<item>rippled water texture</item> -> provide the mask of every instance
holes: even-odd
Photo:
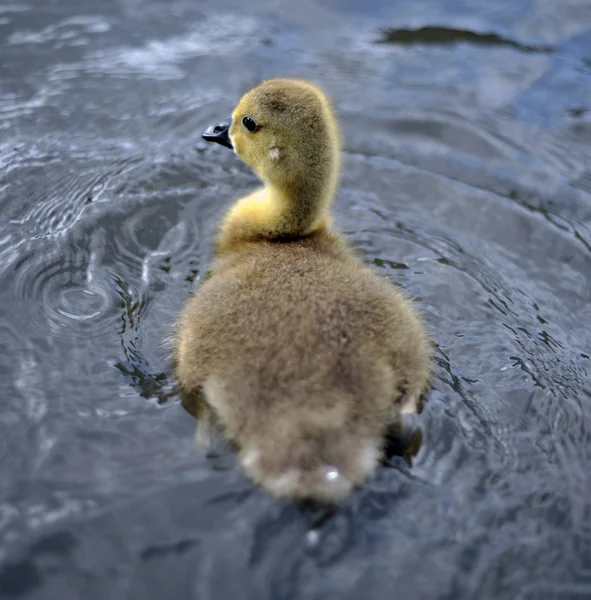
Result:
[[[134,599],[444,599],[579,600],[591,597],[591,4],[586,0],[361,0],[289,1],[187,0],[15,0],[0,7],[0,598],[113,600]],[[368,263],[418,297],[437,345],[435,388],[420,421],[425,439],[412,469],[386,467],[338,513],[313,533],[311,517],[274,501],[245,481],[230,455],[209,459],[193,448],[194,420],[179,404],[164,341],[185,297],[207,269],[214,225],[233,198],[255,185],[255,177],[228,151],[195,143],[205,126],[228,115],[238,96],[264,76],[303,76],[322,83],[335,99],[346,137],[344,180],[336,208],[337,221]]]

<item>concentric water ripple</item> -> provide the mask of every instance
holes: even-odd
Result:
[[[66,329],[73,338],[90,339],[99,337],[107,331],[114,328],[113,321],[117,318],[113,308],[115,298],[112,292],[87,281],[87,264],[73,264],[70,260],[50,255],[41,257],[27,256],[17,264],[14,273],[14,286],[16,306],[16,317],[22,319],[22,325],[29,327],[38,334],[47,334],[62,338]]]

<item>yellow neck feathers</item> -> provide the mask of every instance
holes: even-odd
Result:
[[[265,186],[238,200],[231,208],[223,220],[217,238],[218,251],[240,242],[291,239],[306,236],[331,225],[329,212],[337,184],[340,155],[340,138],[338,128],[327,98],[319,89],[309,83],[296,80],[270,80],[259,85],[244,96],[233,113],[228,142],[243,161],[253,168]]]

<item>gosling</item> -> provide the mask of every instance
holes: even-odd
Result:
[[[184,394],[198,402],[199,421],[197,438],[209,444],[219,433],[232,445],[247,476],[279,499],[337,504],[374,472],[383,453],[386,433],[400,427],[402,414],[420,412],[431,381],[429,342],[424,327],[406,296],[363,264],[332,226],[330,211],[338,181],[341,146],[339,128],[327,96],[314,85],[300,80],[272,79],[258,85],[241,98],[230,120],[206,129],[203,139],[231,148],[260,178],[264,186],[237,201],[223,219],[215,241],[215,257],[208,277],[187,303],[176,325],[173,356],[175,372]]]

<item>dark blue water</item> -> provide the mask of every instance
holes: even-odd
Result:
[[[17,0],[0,4],[0,593],[1,599],[361,599],[580,600],[591,597],[591,8],[588,0],[313,1],[163,0]],[[335,100],[346,138],[344,181],[335,209],[338,224],[370,264],[419,298],[437,347],[435,388],[420,421],[424,441],[412,469],[385,468],[314,534],[309,516],[252,488],[228,454],[211,460],[193,447],[195,421],[179,404],[164,341],[186,296],[206,271],[216,222],[234,198],[255,186],[255,177],[228,151],[195,143],[206,126],[228,116],[239,95],[262,79],[274,75],[307,77],[323,85]]]

